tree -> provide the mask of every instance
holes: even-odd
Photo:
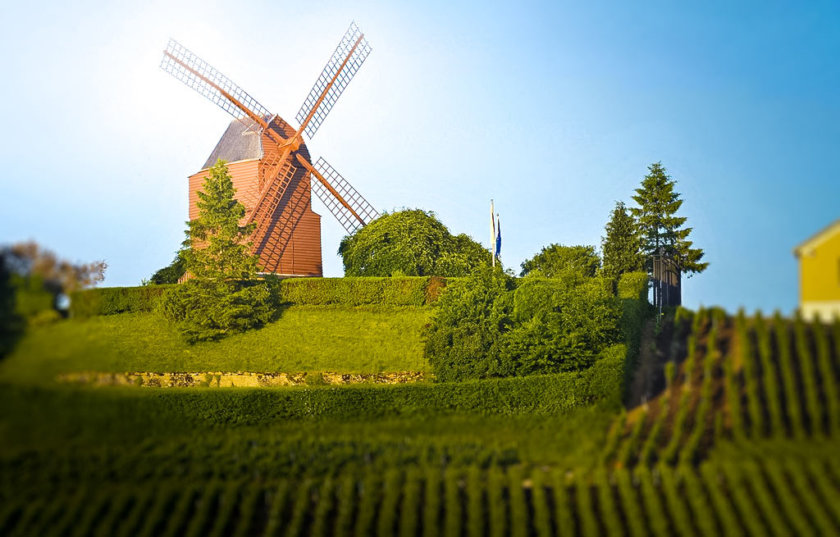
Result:
[[[184,248],[181,252],[188,272],[194,277],[200,279],[228,279],[247,280],[256,278],[258,257],[250,253],[251,244],[249,239],[256,226],[253,222],[246,226],[240,226],[239,222],[245,215],[245,206],[234,198],[235,190],[225,161],[220,160],[210,168],[202,190],[197,193],[198,197],[196,204],[199,214],[197,218],[188,222],[187,238],[184,242]]]
[[[163,284],[173,284],[178,283],[179,279],[186,273],[186,263],[184,257],[179,253],[168,266],[162,268],[155,272],[150,278],[149,283],[158,285]]]
[[[250,253],[250,237],[255,225],[242,226],[238,224],[245,214],[245,207],[234,198],[235,192],[228,169],[224,161],[220,160],[210,169],[197,202],[198,217],[188,223],[187,237],[180,254],[191,277],[187,282],[167,291],[162,298],[159,309],[167,319],[173,321],[188,342],[219,339],[229,334],[259,327],[270,321],[275,313],[273,294],[268,284],[257,281],[258,257]]]
[[[588,278],[594,277],[601,263],[600,259],[593,246],[564,246],[557,244],[551,244],[543,249],[532,258],[522,263],[521,276],[531,276],[551,278],[559,278],[573,282],[581,282]]]
[[[702,249],[692,248],[693,243],[688,238],[693,228],[682,227],[686,221],[685,217],[675,216],[684,201],[680,199],[680,194],[674,191],[675,181],[669,177],[661,163],[657,162],[649,165],[649,172],[642,181],[641,187],[635,190],[636,194],[633,199],[639,206],[630,209],[632,215],[635,219],[643,253],[646,258],[646,269],[652,270],[652,256],[659,254],[661,248],[664,254],[676,260],[682,272],[690,275],[704,271],[708,266],[708,262],[701,262],[704,253]]]
[[[453,236],[432,212],[415,209],[386,213],[352,234],[344,237],[340,244],[338,252],[342,257],[346,276],[391,276],[395,275],[418,276],[431,275],[449,277],[466,276],[479,267],[489,265],[491,260],[489,251],[465,234]]]
[[[643,258],[641,252],[641,245],[633,216],[629,214],[623,202],[617,202],[609,221],[605,227],[606,236],[602,240],[602,246],[603,264],[602,271],[605,277],[615,282],[625,273],[643,270]]]

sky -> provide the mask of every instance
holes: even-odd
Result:
[[[493,198],[502,223],[502,262],[514,269],[549,243],[599,245],[615,201],[628,203],[651,163],[662,161],[684,201],[681,212],[710,265],[707,271],[684,281],[683,304],[791,312],[797,305],[797,267],[792,248],[840,217],[840,31],[840,5],[834,2],[783,3],[765,2],[283,2],[151,1],[145,2],[18,2],[3,6],[4,29],[0,34],[1,100],[7,127],[0,131],[0,197],[0,244],[32,239],[76,262],[104,259],[109,265],[104,286],[136,285],[171,261],[183,237],[187,215],[187,178],[201,167],[231,119],[226,113],[158,68],[168,38],[175,38],[290,122],[351,20],[360,26],[374,50],[308,146],[313,157],[323,156],[380,210],[419,208],[433,211],[455,233],[465,233],[490,246],[489,201]],[[323,264],[326,277],[343,274],[337,248],[344,231],[317,199],[312,206],[322,217]]]

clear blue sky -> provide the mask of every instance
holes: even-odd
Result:
[[[309,146],[313,156],[323,155],[380,209],[415,207],[434,210],[453,232],[465,232],[488,245],[488,201],[493,197],[503,220],[503,263],[515,267],[549,243],[598,245],[615,200],[628,201],[651,162],[662,161],[685,199],[682,212],[712,267],[685,283],[684,303],[790,311],[797,305],[796,265],[791,248],[840,216],[840,9],[836,2],[769,4],[765,2],[641,3],[430,2],[402,3],[298,2],[178,3],[155,1],[104,7],[102,2],[15,3],[4,7],[4,30],[0,35],[3,107],[0,242],[33,239],[74,260],[105,259],[109,265],[105,285],[133,285],[170,261],[182,238],[187,212],[187,177],[201,167],[230,119],[225,113],[158,69],[161,51],[170,35],[188,46],[280,115],[291,120],[349,22],[355,18],[375,50]],[[335,253],[343,231],[322,206],[314,204],[322,218],[325,275],[341,275],[341,260]]]

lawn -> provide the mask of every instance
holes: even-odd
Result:
[[[133,313],[68,320],[30,329],[11,355],[0,364],[0,379],[19,383],[38,384],[53,382],[57,374],[78,371],[124,372],[129,371],[233,371],[276,372],[331,371],[346,373],[368,373],[409,370],[428,370],[423,354],[422,328],[430,320],[430,308],[386,306],[292,306],[285,309],[279,319],[261,329],[229,337],[220,341],[188,345],[181,340],[174,327],[154,313]]]

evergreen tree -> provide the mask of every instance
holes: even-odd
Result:
[[[646,258],[646,268],[651,271],[651,256],[658,254],[661,247],[664,254],[676,260],[683,272],[689,276],[695,273],[700,273],[708,267],[708,262],[700,262],[704,254],[702,249],[692,248],[693,242],[687,239],[693,228],[683,226],[687,218],[675,216],[683,202],[674,190],[675,181],[669,177],[661,163],[657,162],[649,166],[649,173],[644,178],[633,199],[639,206],[629,210],[635,219],[643,253]]]
[[[164,293],[159,309],[167,319],[175,322],[177,327],[188,342],[219,339],[229,334],[259,327],[270,321],[276,312],[273,293],[265,282],[256,281],[258,257],[250,253],[249,237],[255,225],[240,226],[239,222],[245,213],[244,206],[234,198],[235,190],[225,162],[220,160],[212,167],[197,201],[199,217],[189,222],[184,248],[180,254],[192,279]]]
[[[257,224],[252,223],[247,226],[240,226],[239,222],[245,215],[245,206],[234,198],[235,190],[225,161],[220,160],[212,166],[201,190],[197,192],[199,198],[196,204],[199,213],[198,218],[188,222],[187,238],[184,242],[182,253],[187,270],[193,277],[201,279],[231,279],[244,280],[256,278],[258,257],[249,253],[251,245],[248,241]]]
[[[610,219],[605,228],[606,236],[602,239],[603,275],[616,282],[623,273],[643,270],[643,257],[641,253],[641,245],[633,216],[629,214],[623,202],[617,202]]]

